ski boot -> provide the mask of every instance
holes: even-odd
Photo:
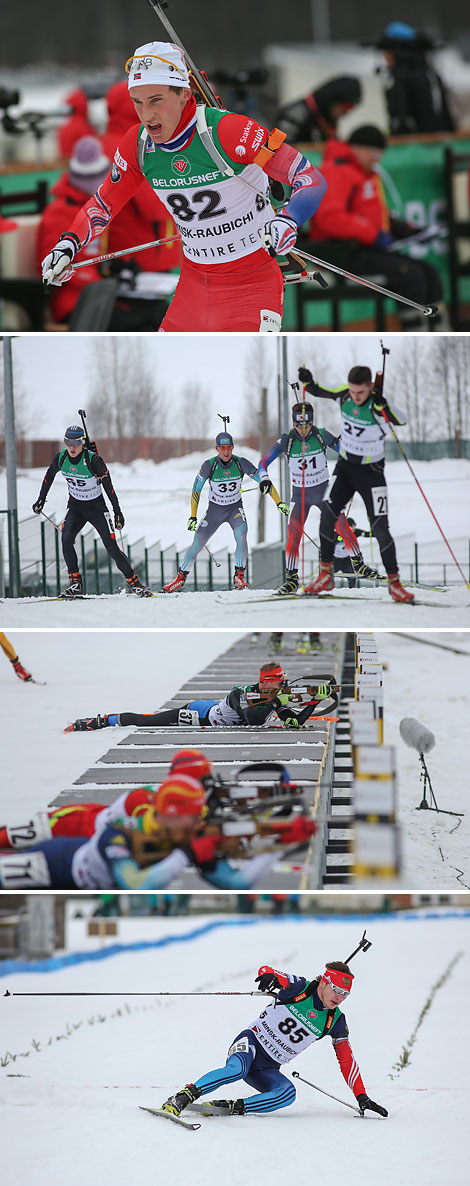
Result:
[[[181,1112],[190,1104],[197,1100],[202,1092],[193,1084],[189,1084],[173,1096],[169,1097],[162,1106],[161,1110],[168,1112],[176,1116],[180,1116]]]
[[[245,1115],[245,1103],[243,1099],[231,1100],[218,1099],[199,1104],[194,1110],[203,1113],[207,1107],[207,1114],[218,1116],[241,1115]]]
[[[297,648],[298,653],[302,653],[313,652],[321,649],[321,642],[318,632],[309,632],[302,635]]]
[[[235,569],[233,583],[234,588],[240,589],[249,588],[248,583],[245,578],[245,567],[236,567]]]
[[[98,714],[96,717],[79,719],[72,723],[72,724],[67,731],[92,731],[108,727],[109,723],[109,718],[107,714],[102,716]]]
[[[398,573],[394,574],[388,574],[388,590],[393,600],[397,602],[408,603],[414,603],[415,599],[413,594],[405,589],[400,582]]]
[[[304,593],[314,595],[334,589],[334,566],[333,562],[321,562],[319,574],[310,586],[304,586]]]
[[[283,632],[273,632],[270,637],[270,646],[272,650],[276,653],[280,653],[282,649],[283,645]]]
[[[11,661],[16,674],[21,681],[27,682],[32,680],[32,675],[25,670],[20,662],[18,658]]]
[[[139,597],[152,597],[153,595],[151,590],[146,586],[141,583],[136,574],[133,574],[132,578],[127,578],[129,587],[129,591]]]
[[[188,576],[188,572],[182,570],[178,570],[177,576],[170,582],[166,585],[164,585],[162,591],[165,593],[172,593],[177,591],[183,587]]]
[[[277,589],[277,594],[282,596],[291,594],[295,594],[298,590],[299,583],[298,578],[298,570],[295,569],[286,571],[286,577],[284,583]]]
[[[69,572],[70,585],[60,594],[61,599],[71,599],[83,596],[83,585],[82,578],[79,572],[71,573]]]
[[[359,578],[379,580],[383,580],[378,571],[368,566],[365,562],[362,553],[359,553],[359,555],[351,557],[351,562],[355,573]]]

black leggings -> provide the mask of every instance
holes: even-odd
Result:
[[[74,543],[79,532],[88,524],[92,525],[98,533],[106,550],[126,578],[132,577],[134,572],[127,558],[118,546],[115,538],[111,519],[106,507],[104,500],[101,496],[96,500],[91,500],[80,505],[75,501],[69,503],[62,530],[62,546],[64,558],[69,574],[79,570],[78,558]]]
[[[395,545],[389,529],[387,510],[387,488],[384,473],[384,461],[357,466],[340,458],[335,469],[335,479],[329,497],[323,504],[320,525],[321,561],[332,562],[337,534],[335,526],[338,515],[357,491],[361,495],[366,508],[372,533],[377,540],[385,569],[388,574],[394,574],[398,571]]]

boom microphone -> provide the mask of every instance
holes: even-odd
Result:
[[[403,718],[400,722],[399,726],[400,734],[403,740],[410,748],[414,748],[420,754],[428,753],[435,746],[435,738],[432,732],[414,718]]]

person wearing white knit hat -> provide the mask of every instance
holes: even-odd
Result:
[[[127,130],[117,148],[110,173],[43,261],[44,282],[60,285],[73,274],[72,261],[90,239],[101,233],[141,185],[144,176],[175,221],[182,243],[181,270],[176,292],[161,327],[163,331],[275,332],[281,328],[283,304],[283,280],[275,255],[284,256],[295,247],[298,227],[313,216],[327,188],[323,176],[303,155],[285,143],[285,134],[274,128],[272,132],[249,117],[196,103],[182,49],[168,42],[150,42],[138,47],[126,63],[129,91],[141,124]],[[270,203],[269,178],[288,186],[292,194],[282,210],[276,213]]]

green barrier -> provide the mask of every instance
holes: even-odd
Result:
[[[400,217],[415,225],[446,224],[445,165],[445,149],[451,146],[456,153],[468,153],[470,149],[470,139],[460,140],[443,140],[437,143],[421,143],[392,145],[385,150],[381,163],[381,169],[389,207]],[[450,299],[450,280],[448,262],[448,245],[445,239],[426,245],[416,244],[408,249],[408,254],[418,260],[425,260],[437,269],[441,277],[446,301]],[[373,316],[374,304],[367,302],[343,302],[342,313],[344,320],[359,321]],[[283,329],[296,329],[295,284],[286,288]],[[312,305],[309,311],[309,320],[313,327],[329,321],[328,302],[319,302]],[[322,153],[302,146],[303,154],[320,169]],[[462,283],[461,290],[463,298],[470,296],[470,279],[467,293]],[[395,303],[386,302],[386,311],[390,312],[396,309]],[[315,246],[312,242],[311,249],[315,255]]]
[[[48,184],[49,196],[53,186],[65,170],[61,168],[50,168],[37,166],[37,169],[0,174],[0,193],[7,195],[17,192],[32,192],[40,180],[46,180]],[[8,206],[8,218],[28,211],[26,206],[19,203],[13,206]]]

